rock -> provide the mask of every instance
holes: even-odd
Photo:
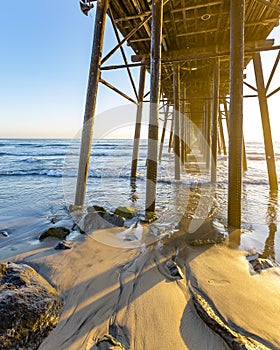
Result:
[[[128,219],[129,219],[135,216],[136,209],[129,206],[119,206],[114,212],[114,214],[125,218]]]
[[[180,268],[175,261],[171,260],[168,260],[165,264],[171,275],[177,279],[183,279],[184,276],[183,273]]]
[[[57,324],[62,303],[55,290],[50,284],[31,267],[24,264],[4,263],[0,263],[0,348],[3,350],[28,349],[32,350],[37,349],[43,340],[51,330]]]
[[[250,263],[252,267],[256,272],[260,272],[262,270],[267,269],[275,266],[273,264],[269,259],[260,258],[256,258],[256,259],[250,261]]]
[[[103,213],[105,214],[101,214],[101,217],[109,223],[113,225],[114,226],[123,227],[125,222],[125,221],[122,216],[116,215],[117,214]]]
[[[51,223],[54,224],[57,222],[57,218],[56,217],[52,217],[50,220]]]
[[[101,229],[110,228],[117,226],[122,227],[124,226],[125,220],[121,217],[117,215],[108,213],[98,212],[92,212],[88,214],[87,214],[83,220],[81,221],[79,225],[82,230],[87,233],[93,232],[93,231]]]
[[[90,349],[92,350],[126,350],[124,346],[110,335],[104,335],[103,338],[99,339],[98,340],[95,345]]]
[[[63,250],[72,249],[72,243],[68,241],[64,241],[66,240],[63,241],[58,243],[54,248],[54,249],[59,250]]]
[[[62,227],[54,227],[49,229],[40,235],[39,240],[42,240],[48,237],[54,237],[60,239],[65,239],[66,237],[70,232],[70,230],[66,228]]]
[[[87,212],[90,213],[98,212],[101,213],[109,213],[109,211],[103,207],[101,206],[95,205],[91,207],[89,207],[87,208]]]
[[[4,237],[9,237],[9,235],[7,231],[0,231],[0,235]]]
[[[72,212],[78,211],[82,211],[83,209],[83,207],[78,205],[74,205],[72,203],[69,207],[70,214]]]
[[[217,239],[200,239],[194,240],[190,242],[190,245],[195,246],[202,246],[210,244],[216,244],[221,243],[225,241],[225,237],[223,236],[219,237],[215,238]]]
[[[141,218],[140,216],[140,221],[144,223],[151,223],[159,218],[158,217],[156,214],[157,213],[151,212],[146,212]]]

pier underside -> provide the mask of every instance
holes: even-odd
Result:
[[[173,114],[170,140],[170,148],[175,152],[175,179],[180,180],[180,168],[185,162],[190,151],[188,143],[189,123],[193,124],[200,130],[202,141],[200,146],[206,166],[211,173],[211,182],[215,183],[217,155],[221,149],[228,154],[229,166],[228,225],[240,228],[241,218],[241,203],[242,173],[246,168],[246,152],[242,129],[243,113],[243,84],[248,85],[259,99],[264,135],[269,182],[271,190],[277,190],[278,186],[267,104],[267,98],[279,90],[268,93],[268,88],[273,78],[280,56],[279,52],[266,86],[263,79],[261,52],[271,50],[280,50],[268,36],[279,22],[280,8],[280,1],[276,0],[222,0],[218,1],[190,0],[135,0],[129,1],[102,0],[98,1],[82,1],[83,6],[96,5],[95,31],[85,114],[85,118],[75,204],[83,205],[86,185],[98,86],[100,82],[138,105],[131,178],[137,178],[137,162],[141,124],[142,102],[144,98],[150,100],[150,118],[147,166],[146,212],[155,212],[159,137],[159,108],[164,104],[168,107],[163,126],[164,133],[170,110]],[[126,69],[136,96],[128,96],[124,93],[101,78],[102,71],[113,71],[118,69]],[[107,54],[102,54],[106,17],[110,18],[118,43]],[[254,64],[256,79],[256,87],[246,83],[243,71],[251,60]],[[121,50],[123,64],[109,65],[108,61],[117,50]],[[132,66],[142,68],[137,89],[130,70]],[[150,72],[150,91],[144,96],[145,71]],[[123,48],[124,44],[130,45],[135,54],[128,58]],[[228,150],[226,145],[223,128],[226,124],[228,128],[229,139]],[[165,140],[162,134],[161,143]]]

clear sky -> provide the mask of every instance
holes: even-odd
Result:
[[[0,137],[73,137],[81,127],[83,118],[89,66],[91,52],[94,17],[94,11],[87,17],[80,12],[78,0],[58,0],[39,1],[30,0],[28,2],[20,1],[12,2],[2,1],[0,7],[0,42],[1,46],[0,63],[0,118],[1,124]],[[253,139],[261,137],[260,120],[257,101],[249,103],[246,99],[244,112],[245,139]],[[127,104],[127,101],[100,84],[97,109],[98,113],[117,106]],[[125,70],[104,73],[103,78],[116,85],[124,91],[133,96]],[[275,140],[280,138],[279,109],[278,104],[280,93],[271,98],[271,121]],[[108,24],[105,39],[105,53],[109,50],[115,41],[111,26]],[[280,32],[279,27],[272,36],[276,39],[276,43],[280,44]],[[276,52],[274,51],[272,60],[266,57],[265,62],[271,69]],[[110,63],[120,62],[120,55],[116,53]],[[272,88],[280,82],[278,69]],[[252,77],[247,80],[253,83],[252,69],[248,68],[246,73]],[[138,72],[135,68],[133,72],[137,80]],[[126,46],[128,54],[133,53]]]

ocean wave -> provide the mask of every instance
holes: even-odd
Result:
[[[8,171],[0,172],[0,176],[42,176],[58,177],[62,177],[63,173],[61,170],[19,170],[16,170],[12,171]]]
[[[42,160],[37,158],[31,157],[28,158],[20,160],[20,162],[33,163],[41,162]]]
[[[35,157],[33,156],[41,157],[59,157],[64,156],[66,155],[65,151],[64,153],[48,153],[26,152],[20,152],[22,153],[16,152],[0,152],[0,156],[7,156],[24,157]]]

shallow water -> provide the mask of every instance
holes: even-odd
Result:
[[[0,230],[8,231],[9,237],[0,236],[0,247],[12,243],[20,238],[30,244],[48,227],[52,226],[51,219],[60,224],[73,225],[66,209],[74,200],[79,149],[79,142],[66,140],[10,139],[0,139]],[[199,172],[183,172],[181,183],[174,181],[173,156],[167,153],[167,147],[165,147],[162,162],[159,169],[157,208],[160,217],[154,228],[159,235],[174,230],[183,215],[189,215],[185,211],[186,207],[192,211],[194,218],[205,218],[214,213],[220,223],[226,224],[227,202],[227,158],[219,155],[217,185],[211,186],[209,173],[205,172],[202,165]],[[147,143],[143,141],[141,147],[137,182],[132,184],[129,179],[132,145],[132,140],[98,140],[93,146],[87,193],[87,205],[99,204],[112,210],[120,205],[130,205],[140,209],[144,209],[145,197],[145,182]],[[273,257],[280,263],[279,210],[277,194],[270,194],[267,182],[266,166],[262,143],[246,143],[248,162],[248,172],[244,175],[242,219],[242,232],[239,243],[240,247],[251,250],[255,249]],[[280,145],[275,143],[277,171],[280,175]],[[200,156],[195,165],[199,167]]]

